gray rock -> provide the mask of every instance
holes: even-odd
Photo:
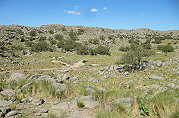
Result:
[[[80,97],[77,101],[80,101],[84,103],[85,108],[89,108],[92,109],[99,105],[99,103],[95,100],[93,96],[82,96],[84,97]]]
[[[154,80],[164,80],[165,78],[154,75],[153,75],[149,77],[149,79]]]
[[[71,116],[71,118],[85,118],[83,117],[79,114],[77,115]]]
[[[149,89],[159,89],[160,87],[161,86],[157,84],[153,84],[146,87]]]
[[[25,99],[24,97],[22,100],[21,98],[21,103],[26,103],[27,101],[26,97]]]
[[[21,114],[20,112],[16,111],[11,111],[5,115],[7,117],[16,116],[14,115]]]
[[[77,105],[75,101],[71,101],[69,102],[65,102],[59,103],[51,107],[51,110],[62,110],[67,111],[71,109],[76,109],[77,107]]]
[[[99,82],[99,80],[93,77],[91,77],[87,79],[89,80],[87,81],[92,82]]]
[[[1,100],[0,98],[0,107],[7,107],[12,104],[12,101]]]
[[[86,90],[91,96],[94,92],[95,94],[95,90],[91,88],[86,88]]]
[[[101,87],[97,87],[97,90],[100,92],[107,92],[107,90],[106,89]]]
[[[175,89],[179,90],[179,86],[175,86]]]
[[[77,80],[78,80],[78,76],[75,76],[69,79],[69,80],[73,82]]]
[[[67,80],[70,80],[71,78],[69,74],[61,74],[63,75],[58,75],[57,78],[58,82],[62,83]]]
[[[12,73],[10,77],[7,81],[7,82],[14,81],[25,80],[26,78],[26,76],[22,73],[21,73],[16,72]]]
[[[4,108],[0,108],[0,113],[1,111],[2,115],[4,115],[11,111],[11,108],[9,107],[2,107]]]
[[[38,81],[42,80],[54,83],[58,81],[52,78],[48,75],[37,74],[32,76],[28,79],[31,80]]]
[[[28,88],[31,84],[32,86],[32,82],[28,83],[22,86],[21,89]]]
[[[37,110],[39,111],[37,112],[42,113],[48,113],[48,110],[44,108],[41,108]]]
[[[58,92],[61,92],[67,90],[67,88],[66,84],[56,83],[51,84],[55,87]]]
[[[166,86],[170,88],[175,88],[176,85],[174,83],[170,83]]]
[[[113,103],[120,104],[132,104],[133,100],[132,98],[120,98],[115,100],[114,99]]]
[[[177,72],[173,72],[173,74],[178,75],[179,75],[179,71],[175,71]]]
[[[4,96],[13,97],[15,95],[15,91],[11,89],[6,89],[0,92],[0,94],[2,94]]]
[[[0,113],[0,118],[3,117],[4,114],[1,112]]]
[[[44,103],[46,101],[43,99],[34,99],[32,102],[33,105],[40,105]]]

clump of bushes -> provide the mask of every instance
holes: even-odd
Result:
[[[33,45],[33,47],[31,47],[31,50],[35,52],[49,51],[52,51],[52,47],[51,49],[49,45],[46,41],[39,41],[39,42]]]
[[[171,45],[167,44],[167,45],[162,46],[164,45],[159,45],[157,48],[167,54],[168,52],[172,52],[176,49]]]

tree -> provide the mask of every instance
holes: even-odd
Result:
[[[174,47],[168,44],[163,46],[162,45],[161,49],[163,52],[167,54],[169,52],[173,52],[175,50]]]
[[[50,50],[49,45],[46,41],[41,41],[37,43],[31,48],[32,51],[39,52],[46,51]]]
[[[64,38],[63,39],[63,35],[59,34],[56,34],[55,37],[56,40],[63,40]]]
[[[71,31],[70,31],[68,35],[70,38],[70,40],[74,40],[74,41],[78,40],[77,34],[75,32]]]
[[[30,31],[29,35],[32,36],[32,37],[37,35],[37,32],[35,30],[31,30],[33,31]]]
[[[125,54],[123,55],[120,61],[121,64],[125,64],[126,66],[131,65],[133,70],[135,70],[139,69],[139,68],[143,61],[143,57],[145,57],[149,56],[153,54],[150,50],[143,49],[142,47],[137,47],[134,49],[129,51]]]

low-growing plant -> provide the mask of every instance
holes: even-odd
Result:
[[[82,108],[86,106],[85,105],[82,101],[77,100],[77,104],[78,108]]]
[[[170,118],[179,118],[179,110],[178,110],[174,112],[170,115]]]
[[[138,103],[139,105],[140,115],[147,116],[151,115],[149,113],[149,109],[144,102],[145,101],[141,98],[137,98]]]

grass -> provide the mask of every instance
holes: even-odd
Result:
[[[77,101],[77,104],[78,108],[82,108],[86,106],[85,105],[82,101]]]

